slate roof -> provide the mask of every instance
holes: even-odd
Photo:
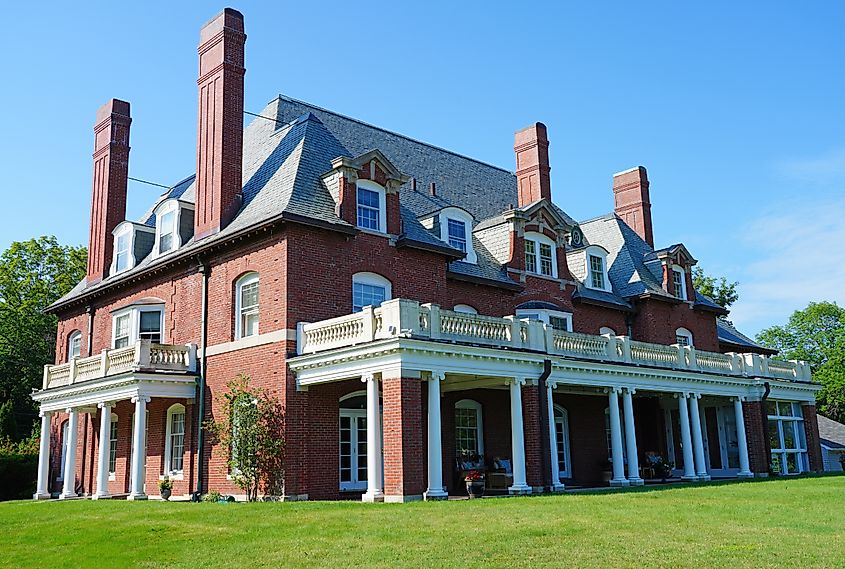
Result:
[[[819,434],[822,444],[834,449],[845,449],[845,425],[821,415],[817,415]]]
[[[734,327],[732,323],[723,318],[717,318],[717,332],[719,342],[749,348],[761,352],[776,354],[778,351],[763,346],[739,331]]]

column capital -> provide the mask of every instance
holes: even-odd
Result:
[[[73,407],[69,407],[65,409],[65,413],[69,414],[75,412],[77,412],[77,409]]]
[[[620,386],[609,386],[602,391],[606,394],[616,393],[617,395],[621,393],[622,391],[622,387]]]
[[[97,407],[101,409],[110,408],[111,408],[115,407],[116,403],[117,402],[110,401],[106,402],[102,402],[97,404]]]
[[[552,381],[548,380],[547,379],[546,384],[548,390],[553,390],[558,388],[559,384],[557,381]]]
[[[515,377],[513,378],[509,378],[506,382],[507,385],[515,385],[522,386],[526,385],[527,380],[523,377]]]
[[[446,376],[445,372],[441,371],[432,371],[431,374],[431,380],[434,381],[444,381]]]
[[[741,403],[747,400],[747,397],[745,396],[737,396],[732,398],[732,401],[737,401]]]
[[[52,417],[52,415],[56,412],[54,411],[39,411],[39,416],[40,418],[49,417],[47,418]]]
[[[131,398],[131,402],[134,404],[140,402],[138,401],[143,401],[145,404],[150,402],[151,401],[151,397],[147,395],[136,395]]]
[[[636,392],[636,388],[628,387],[624,388],[624,390],[631,395],[634,395]]]
[[[362,374],[361,378],[361,382],[363,383],[367,383],[371,381],[375,381],[375,375],[372,373],[365,373],[367,374]]]
[[[678,399],[686,399],[690,397],[692,395],[688,392],[678,392],[680,393],[675,393],[673,394],[673,398]]]

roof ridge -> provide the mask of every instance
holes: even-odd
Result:
[[[358,119],[329,110],[307,102],[284,95],[280,93],[275,100],[279,99],[308,106],[321,112],[327,113],[391,135],[447,153],[512,175],[516,175],[513,171],[483,161],[445,148],[410,137],[406,135],[377,126]],[[271,99],[270,103],[274,102]]]

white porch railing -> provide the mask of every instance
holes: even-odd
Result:
[[[85,358],[73,358],[70,362],[57,365],[48,365],[44,366],[43,389],[54,388],[132,371],[153,372],[191,372],[196,370],[196,347],[192,345],[175,345],[155,344],[142,340],[133,345],[121,348],[103,350],[101,354]]]
[[[811,381],[809,364],[798,361],[784,361],[757,354],[717,353],[700,351],[688,346],[658,344],[636,341],[624,336],[592,335],[555,330],[542,322],[519,320],[512,316],[502,318],[443,310],[437,304],[423,304],[401,298],[384,302],[379,308],[367,307],[361,312],[314,323],[299,323],[297,334],[297,350],[299,355],[316,353],[393,337],[409,337],[492,346],[519,348],[555,355],[611,362],[620,362],[674,369],[681,369],[744,376],[765,377]],[[66,372],[58,370],[58,377]]]

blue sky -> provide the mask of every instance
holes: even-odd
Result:
[[[539,119],[549,127],[554,200],[576,219],[586,219],[612,210],[611,174],[642,163],[649,171],[656,245],[684,242],[706,271],[740,281],[740,299],[731,318],[749,334],[780,321],[812,300],[845,300],[845,106],[844,39],[845,3],[707,3],[705,9],[690,3],[515,3],[312,2],[241,2],[232,6],[244,12],[247,29],[246,110],[257,112],[279,92],[513,170],[513,131]],[[0,92],[0,187],[8,205],[0,211],[0,246],[42,234],[54,234],[64,243],[87,244],[94,112],[107,98],[124,98],[132,103],[130,175],[170,185],[192,173],[195,164],[197,40],[200,26],[224,6],[212,3],[15,3],[4,7],[4,87]],[[158,194],[158,189],[130,182],[129,217],[137,217]]]

